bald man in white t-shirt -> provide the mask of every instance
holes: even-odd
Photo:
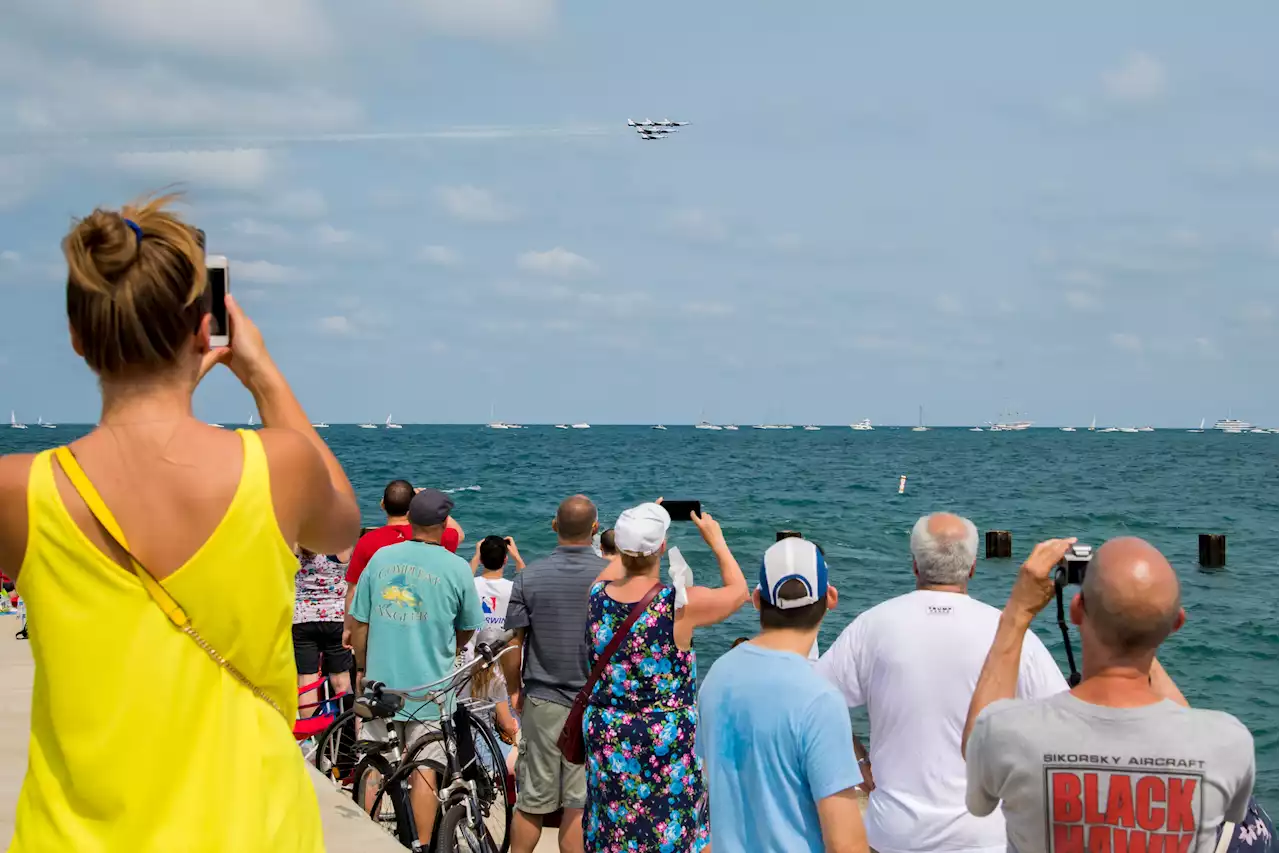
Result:
[[[867,707],[870,724],[870,760],[875,782],[865,814],[867,842],[877,853],[1005,853],[1006,843],[1004,820],[998,811],[986,817],[973,817],[966,807],[966,767],[961,751],[961,739],[970,700],[998,625],[1000,611],[968,596],[968,584],[976,567],[978,534],[973,522],[952,514],[938,513],[919,519],[910,535],[916,590],[882,603],[858,616],[820,658],[815,670],[841,690],[849,707]],[[1028,634],[1022,653],[1017,692],[1020,698],[1040,698],[1067,690],[1066,681],[1046,648],[1034,634]]]

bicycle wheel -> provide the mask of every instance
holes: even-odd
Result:
[[[336,784],[343,787],[351,783],[357,758],[354,746],[357,740],[355,716],[354,711],[346,711],[336,717],[319,737],[314,756],[314,763],[318,770]]]
[[[403,785],[397,781],[388,786],[387,781],[395,772],[389,761],[379,753],[371,752],[366,754],[356,763],[353,773],[352,796],[357,806],[371,816],[374,821],[388,833],[404,843],[402,828],[413,825],[406,792]]]
[[[505,759],[501,750],[499,739],[490,724],[467,708],[476,749],[473,768],[463,768],[464,778],[474,769],[477,785],[478,803],[490,844],[494,853],[507,853],[510,845],[510,830],[513,811]]]
[[[467,806],[463,803],[456,803],[446,811],[441,822],[436,842],[437,853],[493,853],[496,849],[490,840],[477,838],[473,828],[468,825]]]

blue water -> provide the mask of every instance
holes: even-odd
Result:
[[[918,516],[944,508],[971,518],[979,528],[1012,530],[1015,560],[980,561],[971,592],[978,598],[1002,607],[1020,559],[1041,538],[1072,535],[1095,545],[1115,535],[1140,535],[1157,545],[1179,570],[1188,623],[1161,651],[1161,660],[1193,705],[1231,711],[1253,731],[1257,748],[1259,800],[1274,814],[1279,813],[1277,772],[1278,660],[1277,652],[1278,478],[1278,437],[1166,431],[1140,434],[1063,433],[1047,429],[995,434],[942,429],[917,434],[906,429],[708,432],[686,428],[608,427],[498,431],[472,426],[409,426],[393,431],[334,426],[322,433],[346,468],[361,500],[366,523],[378,524],[381,489],[392,477],[451,490],[469,544],[490,533],[513,535],[527,561],[545,555],[556,543],[550,525],[558,500],[580,491],[597,501],[605,527],[628,505],[658,497],[696,499],[722,523],[727,540],[749,577],[778,529],[796,529],[824,546],[841,605],[824,623],[819,641],[823,648],[863,609],[913,588],[908,533]],[[697,645],[701,672],[737,638],[755,632],[754,612],[746,607],[727,622],[698,634]],[[687,556],[699,582],[717,583],[716,565],[691,525],[674,524],[670,541]],[[0,452],[30,450],[68,440],[83,430],[0,430]],[[1200,532],[1227,534],[1227,569],[1207,573],[1196,566]],[[1034,628],[1065,669],[1065,657],[1050,605]],[[901,473],[908,477],[905,495],[896,494]]]

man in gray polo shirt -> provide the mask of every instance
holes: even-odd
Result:
[[[503,655],[504,673],[514,707],[521,718],[522,737],[516,766],[518,797],[512,830],[511,853],[532,853],[539,840],[544,816],[563,808],[559,837],[560,853],[579,853],[583,850],[582,811],[585,801],[585,767],[567,763],[556,744],[574,700],[589,676],[587,634],[590,587],[609,563],[595,554],[592,544],[598,526],[596,506],[585,496],[576,495],[561,502],[552,525],[558,536],[558,547],[549,557],[531,563],[515,578],[504,627],[515,634],[514,642],[523,645],[523,667],[519,654]]]

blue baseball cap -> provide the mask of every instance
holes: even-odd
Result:
[[[825,599],[828,586],[828,570],[823,555],[813,543],[796,537],[789,537],[777,542],[766,551],[762,559],[758,589],[764,602],[779,609],[792,609],[806,606]],[[779,600],[777,596],[780,589],[788,580],[799,580],[808,590],[803,597]]]

